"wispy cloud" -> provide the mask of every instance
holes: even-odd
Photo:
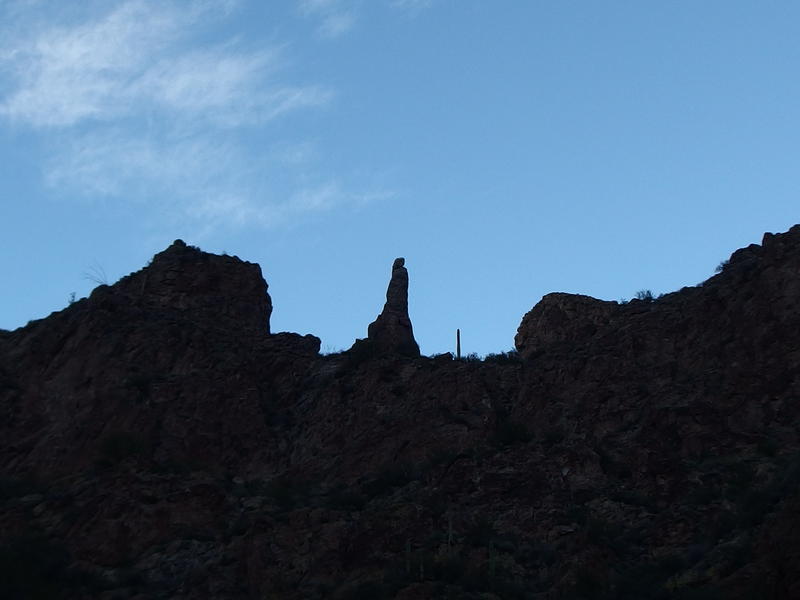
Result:
[[[138,198],[140,202],[156,203],[159,212],[175,219],[189,217],[209,226],[246,226],[269,227],[288,223],[304,215],[324,212],[342,206],[354,207],[391,197],[391,193],[383,191],[360,193],[347,192],[338,180],[309,181],[307,176],[293,182],[286,194],[279,197],[269,196],[259,181],[263,176],[278,178],[282,167],[306,165],[314,149],[307,144],[287,145],[256,160],[247,156],[237,144],[197,135],[178,141],[171,135],[160,134],[133,136],[123,131],[108,131],[75,137],[67,145],[67,151],[56,154],[48,165],[47,183],[56,189],[75,189],[106,198]]]
[[[435,0],[390,0],[390,6],[393,8],[411,12],[412,13],[417,13],[432,6]]]
[[[44,167],[46,181],[55,188],[69,187],[88,196],[136,198],[143,202],[164,203],[167,210],[208,222],[273,224],[302,209],[312,211],[331,206],[337,196],[330,192],[325,200],[274,201],[262,174],[270,168],[268,152],[259,157],[246,152],[242,137],[291,112],[326,105],[333,92],[321,86],[287,81],[285,52],[278,46],[249,48],[235,40],[200,41],[209,24],[226,17],[236,4],[225,0],[186,3],[131,0],[117,2],[104,12],[64,13],[55,23],[34,12],[36,2],[14,2],[14,22],[0,28],[0,118],[44,137],[52,151]],[[309,10],[321,10],[327,0],[310,0]],[[331,35],[344,30],[349,24],[330,24]]]
[[[319,151],[316,143],[310,140],[306,140],[301,142],[282,142],[274,144],[270,150],[270,158],[283,165],[294,166],[307,164],[318,157]]]
[[[134,97],[132,85],[175,34],[181,23],[176,17],[168,12],[149,11],[142,2],[128,2],[101,18],[85,24],[71,27],[58,26],[48,27],[26,39],[16,39],[17,47],[5,53],[16,76],[17,89],[0,103],[0,115],[36,126],[67,126],[88,118],[108,118],[129,112]]]
[[[73,187],[101,196],[122,196],[142,198],[151,190],[180,191],[179,195],[191,198],[211,196],[233,186],[229,178],[245,175],[241,166],[245,163],[235,143],[225,143],[218,138],[213,140],[201,135],[193,135],[180,139],[171,133],[160,135],[137,135],[122,129],[104,129],[103,131],[71,135],[69,140],[59,142],[59,149],[50,159],[47,165],[47,183],[54,187]],[[160,202],[175,202],[174,197],[165,195]]]
[[[201,4],[188,11],[176,9],[169,4],[156,4],[135,0],[121,4],[107,15],[73,27],[51,27],[19,42],[19,46],[3,53],[17,83],[16,90],[0,101],[0,115],[35,126],[71,126],[86,120],[111,120],[146,111],[172,111],[183,117],[200,117],[233,125],[272,118],[290,110],[325,103],[330,93],[317,87],[291,85],[269,77],[283,64],[280,48],[251,50],[239,48],[232,42],[193,49],[186,47],[187,39],[205,19],[212,17],[210,4]]]
[[[298,9],[303,16],[318,19],[317,33],[321,38],[333,39],[341,36],[351,30],[356,24],[356,14],[357,8],[356,3],[351,0],[298,0]]]
[[[356,20],[354,13],[350,12],[341,12],[328,15],[324,17],[318,29],[320,35],[326,38],[336,38],[346,33],[354,27]]]
[[[331,91],[315,86],[297,86],[267,81],[266,75],[280,60],[277,52],[239,53],[224,46],[191,52],[173,59],[163,59],[152,65],[131,88],[131,94],[141,102],[153,104],[154,108],[168,110],[179,116],[211,120],[222,126],[235,126],[266,121],[293,110],[325,104],[331,97]]]
[[[319,37],[328,40],[339,38],[354,29],[359,19],[362,4],[362,0],[296,0],[296,5],[299,12],[303,17],[316,19],[317,23],[316,32]],[[433,5],[438,0],[383,0],[382,5],[407,16],[415,16]]]

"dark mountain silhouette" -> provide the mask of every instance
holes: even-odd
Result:
[[[516,335],[517,352],[490,356],[483,361],[417,356],[397,272],[384,309],[368,339],[342,354],[321,356],[317,337],[269,331],[271,304],[259,266],[232,257],[211,255],[177,241],[143,269],[42,320],[0,335],[0,598],[543,598],[800,599],[800,226],[735,252],[719,273],[697,287],[622,304],[567,294],[548,294],[524,318]]]

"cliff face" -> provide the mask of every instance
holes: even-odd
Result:
[[[321,357],[316,337],[269,333],[271,305],[259,267],[232,257],[213,256],[176,242],[140,271],[40,321],[0,336],[0,582],[9,597],[332,598],[800,598],[800,431],[800,227],[734,253],[723,271],[703,284],[653,300],[621,304],[566,294],[549,294],[524,317],[516,337],[518,355],[493,356],[482,362],[357,352]]]

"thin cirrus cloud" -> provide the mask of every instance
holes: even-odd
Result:
[[[197,13],[182,14],[166,9],[154,10],[143,1],[121,3],[111,12],[72,26],[46,25],[31,35],[14,38],[15,46],[6,56],[6,66],[16,84],[16,89],[0,102],[0,114],[9,119],[38,127],[72,126],[88,119],[103,120],[124,116],[136,111],[141,100],[158,100],[163,88],[143,86],[161,57],[175,58],[175,44],[197,19]]]
[[[390,0],[390,5],[394,8],[411,12],[416,13],[424,9],[428,8],[433,4],[434,0]]]
[[[299,13],[305,17],[316,19],[318,23],[316,29],[317,35],[321,38],[329,40],[339,38],[353,29],[358,21],[358,13],[363,0],[296,0]],[[435,0],[385,0],[385,4],[390,8],[402,13],[413,16],[432,6]]]
[[[299,0],[297,5],[300,13],[305,17],[312,18],[318,20],[317,33],[321,38],[333,39],[341,36],[351,30],[356,25],[356,8],[351,0]]]
[[[241,153],[235,144],[227,144],[198,135],[174,140],[170,134],[160,135],[147,134],[135,135],[121,129],[107,128],[102,131],[70,136],[70,140],[60,140],[59,144],[64,150],[49,159],[47,167],[47,183],[56,188],[77,186],[94,196],[142,198],[152,188],[167,190],[180,190],[188,196],[202,199],[205,195],[216,196],[233,184],[227,179],[242,175],[242,168],[233,168],[237,163],[243,164]]]
[[[240,145],[198,135],[177,141],[167,135],[131,136],[119,131],[106,131],[101,134],[89,134],[72,139],[64,156],[57,156],[48,166],[47,183],[55,188],[78,186],[93,196],[112,198],[124,195],[143,200],[152,189],[179,191],[178,195],[162,197],[158,206],[159,213],[186,215],[207,226],[273,226],[287,223],[302,215],[326,211],[345,204],[357,206],[367,201],[379,200],[392,196],[387,193],[357,194],[346,192],[337,181],[304,181],[284,198],[263,202],[254,201],[262,192],[257,183],[262,174],[277,170],[272,163],[280,165],[306,163],[307,159],[296,155],[308,152],[304,143],[301,148],[279,146],[265,158],[249,159]]]
[[[348,194],[326,192],[326,202],[282,202],[270,199],[275,194],[264,182],[263,173],[273,155],[254,156],[240,137],[263,130],[266,137],[270,122],[286,114],[329,104],[334,92],[321,86],[297,84],[285,80],[286,60],[280,47],[247,48],[233,39],[210,44],[196,41],[209,23],[227,16],[235,5],[228,1],[192,3],[191,9],[177,3],[146,0],[126,0],[115,3],[112,9],[54,22],[32,18],[24,24],[25,11],[17,4],[14,25],[0,26],[5,41],[0,44],[0,118],[45,138],[52,154],[44,161],[45,181],[56,188],[72,188],[85,196],[139,200],[169,197],[169,211],[208,223],[271,225],[286,219],[303,207],[312,212],[345,200]],[[288,196],[303,198],[326,188],[323,182]],[[309,169],[307,160],[296,167]]]

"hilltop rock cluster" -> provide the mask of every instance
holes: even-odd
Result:
[[[0,598],[303,598],[521,598],[555,599],[669,598],[782,599],[800,597],[800,252],[800,226],[733,253],[723,270],[702,284],[659,297],[621,304],[568,294],[547,294],[523,319],[515,339],[517,351],[476,360],[420,356],[408,314],[408,273],[401,258],[395,261],[383,311],[351,351],[322,357],[316,336],[270,332],[271,300],[259,266],[234,257],[209,255],[178,240],[143,269],[42,320],[0,336]]]

